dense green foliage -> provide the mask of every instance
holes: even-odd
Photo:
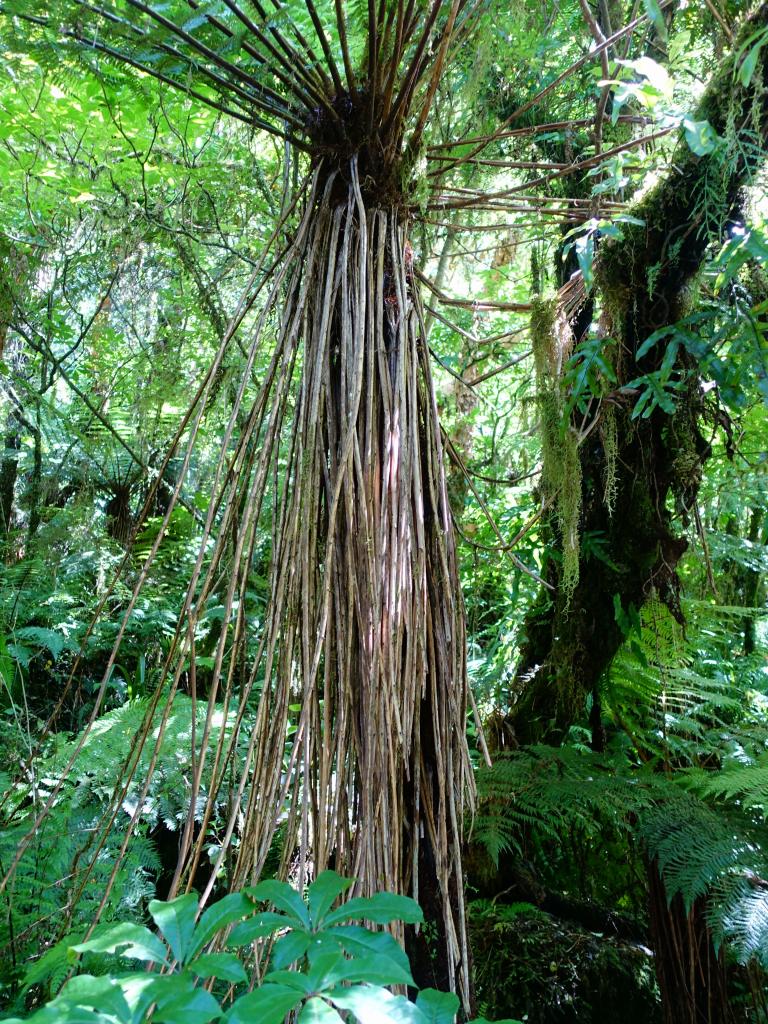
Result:
[[[454,1022],[458,1000],[429,988],[411,1003],[383,986],[413,986],[407,958],[393,936],[445,987],[439,952],[458,891],[466,888],[478,1010],[537,1022],[623,1019],[621,992],[631,988],[648,1019],[673,1020],[663,936],[686,924],[722,970],[730,1018],[711,1009],[709,1020],[768,1021],[768,626],[768,516],[768,208],[766,204],[768,13],[733,0],[711,4],[465,3],[438,5],[425,70],[457,32],[434,84],[424,69],[387,159],[354,133],[373,82],[368,5],[289,2],[267,16],[259,4],[161,3],[0,2],[0,896],[0,1000],[9,1012],[43,1021],[281,1020],[301,1003],[301,1024],[347,1019]],[[368,825],[357,817],[363,797],[338,797],[355,773],[328,760],[361,724],[360,708],[329,696],[366,644],[333,605],[334,640],[312,654],[298,591],[281,605],[284,510],[314,457],[319,504],[301,508],[300,527],[321,536],[340,493],[348,525],[356,522],[351,493],[331,486],[336,439],[321,407],[313,450],[297,441],[310,349],[283,345],[282,306],[301,311],[302,273],[315,256],[289,248],[320,186],[328,191],[356,145],[363,156],[359,201],[402,224],[402,279],[370,293],[395,326],[406,287],[422,294],[410,326],[420,359],[409,401],[440,414],[436,445],[417,415],[424,462],[408,462],[408,501],[425,466],[434,472],[423,521],[432,524],[443,463],[463,595],[450,593],[452,614],[466,613],[469,743],[478,801],[465,823],[464,878],[423,897],[427,920],[415,933],[418,912],[402,893],[348,905],[360,921],[391,926],[391,933],[342,924],[346,882],[314,867],[307,823],[330,791],[339,798],[327,815],[349,841],[322,855],[339,866]],[[272,657],[287,681],[273,748],[272,832],[254,832],[254,738],[268,728]],[[334,546],[317,541],[318,564],[297,566],[321,593],[347,594],[351,622],[364,586],[328,569]],[[400,807],[425,777],[436,790],[461,781],[430,778],[440,750],[423,734]],[[433,612],[452,581],[451,543],[430,562],[423,606]],[[287,37],[306,40],[295,78],[274,54]],[[274,430],[264,414],[279,356],[286,371]],[[420,853],[405,819],[397,830],[411,883]],[[290,880],[243,887],[242,862]],[[327,307],[360,299],[339,270]],[[344,365],[343,345],[328,326],[328,366]],[[432,629],[444,610],[425,626],[424,661],[441,656]],[[242,482],[269,450],[257,498]],[[398,278],[382,243],[378,282]],[[379,728],[403,739],[400,707]],[[373,884],[382,893],[399,882],[381,866]],[[162,972],[128,971],[125,957],[162,966]],[[397,74],[421,65],[415,39]],[[187,585],[211,573],[199,606]],[[290,623],[287,640],[271,620],[276,606]],[[305,679],[322,679],[310,713]],[[413,697],[432,713],[427,684]],[[310,312],[295,317],[312,336]]]
[[[414,1002],[390,992],[384,985],[415,985],[404,952],[391,935],[347,922],[363,919],[383,925],[398,919],[414,924],[424,923],[419,906],[406,897],[380,893],[373,897],[348,900],[334,911],[333,903],[353,883],[330,871],[321,873],[308,888],[305,900],[286,883],[267,881],[228,896],[201,914],[193,893],[166,903],[152,901],[149,909],[161,937],[144,927],[125,922],[96,930],[84,941],[65,940],[47,953],[25,979],[27,986],[64,973],[84,957],[96,966],[112,968],[108,973],[79,974],[64,985],[59,995],[28,1019],[36,1023],[76,1024],[84,1018],[109,1024],[135,1024],[147,1020],[176,1024],[193,1020],[202,1024],[220,1018],[231,1024],[255,1020],[277,1024],[293,1011],[300,1021],[340,1022],[345,1011],[360,1024],[388,1021],[406,1024],[454,1024],[459,1003],[457,996],[428,989],[420,992]],[[230,950],[246,947],[254,941],[276,938],[267,971],[254,991],[243,990],[224,1014],[214,994],[196,982],[215,979],[231,997],[233,986],[245,986],[249,979],[242,961],[226,948],[207,953],[202,951],[213,941]],[[113,971],[124,960],[138,961],[162,973]],[[276,909],[255,912],[263,902]]]

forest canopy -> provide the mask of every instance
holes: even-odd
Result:
[[[513,4],[489,0],[0,0],[0,1007],[10,1021],[271,1021],[447,1024],[459,1020],[725,1022],[768,1021],[768,683],[766,467],[768,463],[768,5],[731,0],[567,0]]]

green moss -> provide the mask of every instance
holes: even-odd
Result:
[[[604,471],[604,481],[603,500],[609,515],[612,516],[616,501],[618,489],[617,467],[618,433],[616,411],[614,407],[606,403],[603,408],[601,422],[601,435],[605,462]]]
[[[562,548],[561,585],[568,605],[578,582],[580,549],[579,530],[582,496],[582,471],[576,434],[571,428],[562,376],[562,371],[570,350],[570,331],[563,318],[558,315],[556,297],[535,300],[531,316],[531,332],[537,383],[537,400],[541,423],[542,453],[542,495],[554,503]]]

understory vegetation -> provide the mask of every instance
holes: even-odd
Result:
[[[744,1],[480,0],[0,0],[0,1015],[11,1022],[397,1024],[509,1021],[533,1024],[755,1024],[768,1021],[768,6]]]

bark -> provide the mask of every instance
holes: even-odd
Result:
[[[6,550],[8,540],[13,520],[15,486],[18,474],[18,462],[21,445],[21,439],[18,421],[15,415],[12,411],[7,420],[4,441],[4,452],[0,466],[0,551]]]

